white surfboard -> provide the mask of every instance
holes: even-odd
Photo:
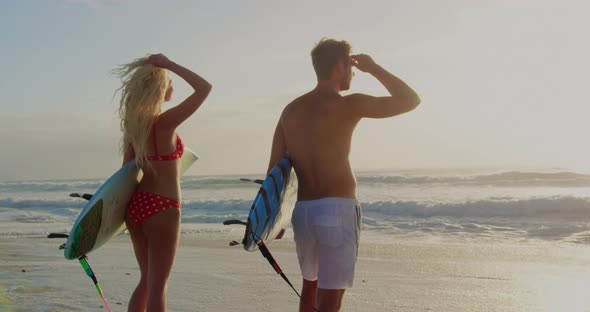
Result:
[[[70,233],[64,249],[64,255],[66,259],[76,259],[87,254],[100,247],[124,229],[126,212],[133,194],[143,174],[136,164],[134,159],[126,164],[112,176],[107,180],[103,184],[90,199],[81,212]],[[185,147],[180,166],[180,171],[183,175],[198,158],[196,154],[189,149]]]

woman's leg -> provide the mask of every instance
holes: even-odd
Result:
[[[167,283],[174,261],[179,240],[181,213],[179,208],[171,207],[152,216],[142,224],[142,228],[143,232],[147,238],[148,251],[147,298],[147,312],[157,311],[160,312],[166,311],[166,297]]]
[[[140,225],[135,224],[132,220],[127,220],[126,224],[132,241],[135,254],[140,270],[140,280],[136,288],[131,297],[128,308],[128,312],[146,312],[147,294],[147,286],[148,254],[148,248],[147,239],[143,233]]]

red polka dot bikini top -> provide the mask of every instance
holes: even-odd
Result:
[[[184,145],[180,137],[176,133],[176,146],[175,150],[171,153],[167,155],[158,155],[158,152],[156,140],[156,124],[157,118],[156,118],[152,127],[152,133],[155,155],[147,156],[146,155],[145,159],[155,161],[163,161],[179,159],[182,157],[184,150]]]

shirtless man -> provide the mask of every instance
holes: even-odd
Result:
[[[406,84],[374,62],[369,55],[350,55],[351,47],[349,42],[323,38],[311,52],[313,65],[318,79],[317,86],[311,91],[297,98],[285,107],[275,130],[268,171],[285,155],[290,155],[298,180],[298,197],[292,220],[298,258],[303,277],[302,298],[299,311],[313,311],[312,305],[322,312],[340,311],[344,291],[352,286],[357,256],[361,218],[361,209],[356,197],[356,182],[349,160],[349,156],[353,131],[361,118],[387,118],[413,110],[420,102],[418,95]],[[389,92],[391,96],[377,97],[358,93],[342,97],[338,92],[349,89],[353,73],[352,66],[375,77]]]

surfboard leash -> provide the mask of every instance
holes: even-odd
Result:
[[[102,291],[101,287],[99,286],[98,281],[95,275],[88,262],[87,261],[87,257],[88,256],[84,255],[78,258],[79,261],[86,273],[92,280],[104,304],[105,309],[109,312],[111,312],[110,308],[107,303]]]
[[[252,236],[257,243],[256,243],[263,256],[264,256],[273,268],[285,281],[293,290],[297,295],[300,299],[303,302],[317,312],[320,312],[315,306],[303,300],[302,297],[289,280],[280,267],[260,237],[253,232],[251,232]]]
[[[97,290],[104,304],[105,309],[109,312],[111,312],[110,308],[107,303],[105,299],[101,288],[98,283],[98,281],[96,277],[87,260],[87,256],[84,255],[80,257],[79,256],[78,260],[88,276],[92,279]],[[68,238],[68,234],[58,233],[50,233],[47,238]],[[65,243],[58,248],[61,250],[65,248]]]

